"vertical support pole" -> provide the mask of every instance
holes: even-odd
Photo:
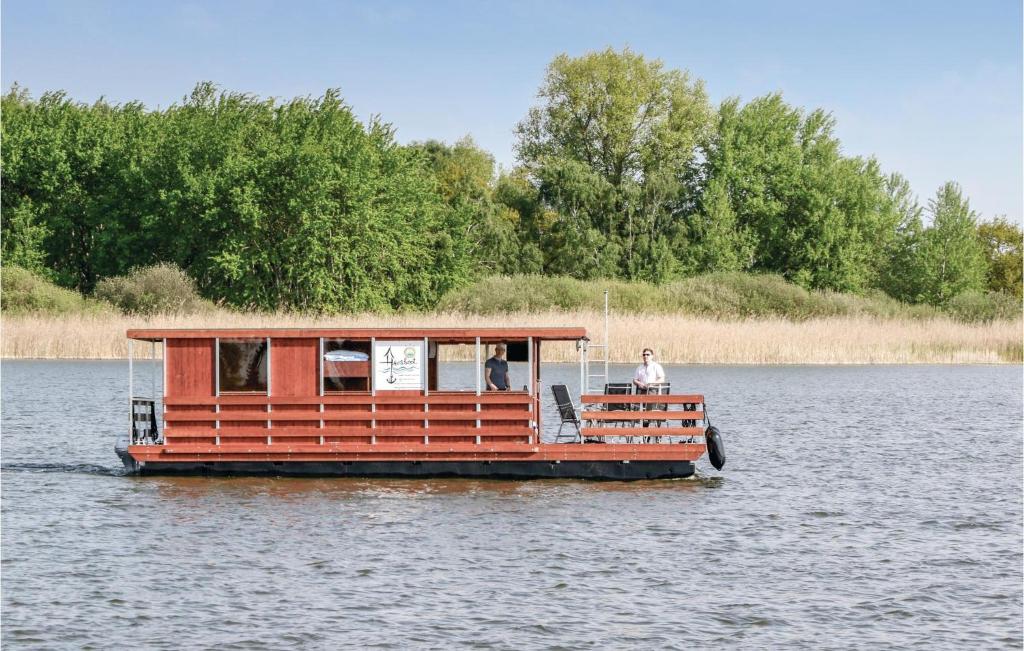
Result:
[[[272,387],[272,369],[271,340],[269,336],[265,338],[267,361],[267,387],[266,394],[268,398],[266,406],[266,410],[268,414],[268,418],[266,422],[268,432],[267,441],[268,445],[272,444],[272,437],[270,434],[272,423],[270,415],[272,408],[270,399]]]
[[[424,444],[429,444],[429,403],[427,399],[429,395],[429,380],[428,376],[429,358],[429,348],[428,337],[423,337],[423,356],[421,359],[421,379],[423,388],[424,404],[424,427],[425,431],[424,440]]]
[[[166,401],[168,382],[168,359],[167,338],[162,338],[162,360],[163,364],[162,377],[163,378],[162,385],[161,408],[162,406],[162,431],[166,431]]]
[[[376,394],[375,380],[376,348],[375,346],[376,338],[371,336],[370,359],[370,392],[371,398],[375,398]],[[371,418],[371,444],[376,444],[376,421],[375,416]],[[376,414],[376,399],[371,399],[371,413]]]
[[[481,344],[480,337],[475,337],[475,369],[476,393],[477,399],[475,407],[478,414],[475,425],[478,432],[481,426],[481,421],[479,417],[479,412],[481,412],[481,406],[479,398],[481,396],[482,384]],[[481,438],[479,434],[476,435],[476,444],[481,444]]]
[[[375,365],[376,361],[375,356],[375,337],[371,337],[370,367],[370,392],[371,396],[376,396],[375,387]]]
[[[321,416],[319,423],[319,427],[322,431],[325,426],[323,415],[325,410],[323,398],[324,394],[324,384],[323,373],[324,367],[323,363],[324,353],[324,337],[319,337],[318,372],[319,379],[318,386],[318,394],[320,398],[319,411]],[[320,445],[325,445],[325,438],[322,433],[319,438]]]
[[[586,347],[587,341],[584,339],[578,341],[580,357],[580,396],[585,395],[587,390],[587,380],[588,382],[586,363]]]
[[[588,342],[585,338],[579,341],[580,349],[580,379],[581,383],[580,390],[580,410],[583,411],[583,404],[582,397],[587,393],[589,378],[588,379],[589,370],[587,360],[587,346]],[[580,436],[580,443],[583,444],[584,437]]]
[[[605,346],[604,363],[604,369],[605,383],[608,383],[609,373],[609,360],[611,349],[609,336],[609,292],[606,288],[604,292],[604,342]]]
[[[481,395],[482,384],[481,355],[481,346],[480,337],[475,337],[475,369],[476,391],[477,396]]]
[[[154,403],[154,408],[155,410],[156,394],[156,363],[155,351],[156,341],[152,339],[151,344],[151,396]]]
[[[537,340],[534,344],[535,348],[534,354],[536,369],[535,375],[537,382],[535,393],[535,398],[536,410],[535,414],[536,428],[538,435],[537,440],[537,444],[542,443],[542,434],[543,430],[541,396],[543,383],[540,377],[541,363],[541,355],[540,351],[541,345],[541,340]]]
[[[215,406],[215,413],[220,414],[220,405],[219,398],[221,394],[220,387],[220,339],[218,336],[215,340],[214,360],[215,358],[215,395],[217,399]],[[215,444],[220,446],[220,421],[219,418],[215,421]]]
[[[220,376],[219,372],[220,364],[220,356],[219,352],[220,344],[220,339],[218,336],[215,340],[214,360],[215,364],[214,374],[215,384],[215,396],[220,397]]]
[[[527,392],[531,399],[528,408],[530,413],[529,422],[529,427],[536,432],[535,426],[534,389],[534,371],[533,336],[527,338],[528,356],[527,362],[528,372]],[[528,442],[532,444],[532,434]]]
[[[534,378],[534,372],[533,363],[534,359],[533,352],[533,338],[532,336],[527,339],[528,347],[528,376],[527,389],[529,394],[533,396]]]
[[[129,380],[128,384],[129,402],[129,436],[130,444],[134,444],[134,399],[133,395],[134,391],[133,382],[133,339],[128,339],[128,370]]]
[[[151,340],[151,356],[150,360],[151,366],[151,398],[153,402],[153,412],[152,421],[154,428],[156,421],[156,406],[157,402],[156,397],[156,357],[155,355],[156,339]],[[151,435],[153,441],[155,444],[157,437],[157,432],[153,431]]]

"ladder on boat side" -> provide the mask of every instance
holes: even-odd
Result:
[[[604,290],[604,330],[603,343],[595,344],[588,341],[582,342],[581,351],[581,395],[593,393],[603,393],[608,382],[609,374],[610,343],[609,336],[609,291]],[[598,364],[601,372],[591,373],[591,364]],[[600,383],[595,387],[592,383],[600,377]],[[591,357],[591,350],[598,352],[597,356]]]

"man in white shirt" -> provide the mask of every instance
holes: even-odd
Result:
[[[666,379],[664,370],[660,364],[654,361],[654,355],[653,350],[649,348],[645,348],[642,352],[643,362],[636,370],[633,382],[637,389],[637,393],[646,392],[649,384],[664,383]]]

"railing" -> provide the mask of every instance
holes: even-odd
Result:
[[[218,397],[165,399],[165,438],[169,443],[211,443],[215,445],[272,444],[276,441],[300,444],[419,442],[453,443],[532,442],[536,439],[534,397],[525,393],[432,393],[428,395],[344,394],[304,397],[253,395],[222,395]]]
[[[704,436],[706,424],[703,396],[698,394],[686,395],[614,395],[584,395],[581,399],[584,406],[581,415],[583,440],[592,439],[623,439],[629,442],[638,437],[641,441],[657,442],[690,439]],[[678,425],[672,425],[672,421],[678,421]]]

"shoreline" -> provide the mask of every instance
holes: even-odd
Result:
[[[1024,361],[1021,320],[966,324],[943,318],[922,320],[863,317],[833,317],[794,321],[777,318],[722,320],[684,315],[662,315],[612,314],[609,320],[610,358],[611,363],[636,363],[636,352],[648,345],[656,350],[658,361],[669,364],[716,365],[796,365],[1015,364]],[[316,316],[219,312],[205,315],[163,315],[132,317],[119,315],[65,316],[20,315],[3,317],[0,358],[50,360],[127,360],[127,328],[363,327],[542,326],[585,326],[595,343],[603,343],[604,319],[603,313],[553,311],[542,313],[515,313],[502,315],[426,314]],[[546,344],[542,356],[546,362],[572,362],[578,359],[573,343]],[[471,351],[450,349],[444,360],[472,360]],[[135,359],[150,359],[150,347],[144,344],[135,346]]]

